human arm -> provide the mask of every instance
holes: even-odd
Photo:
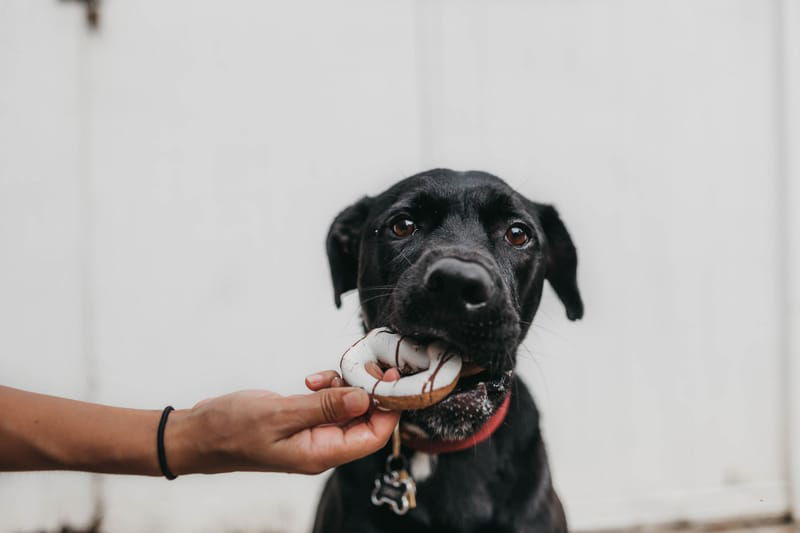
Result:
[[[173,411],[166,426],[164,441],[168,465],[175,474],[227,472],[241,470],[316,473],[376,451],[386,443],[397,421],[399,414],[370,410],[370,398],[364,390],[336,386],[333,372],[326,372],[321,382],[307,385],[318,388],[313,394],[284,397],[269,391],[243,391],[202,401],[192,408]],[[159,410],[144,410],[113,407],[33,393],[0,386],[0,471],[61,469],[124,474],[160,475],[156,450],[156,432],[161,414]]]

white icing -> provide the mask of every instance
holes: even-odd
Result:
[[[366,337],[349,349],[342,357],[340,368],[344,379],[350,385],[360,387],[379,396],[415,396],[430,392],[448,385],[458,378],[462,364],[461,358],[456,354],[448,353],[447,347],[436,341],[424,347],[413,340],[401,337],[385,328],[379,328],[369,332]],[[364,365],[370,361],[379,362],[389,366],[396,366],[403,372],[417,372],[391,382],[380,381],[368,373]]]

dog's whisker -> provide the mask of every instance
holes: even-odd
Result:
[[[365,291],[380,290],[391,290],[395,289],[393,285],[376,285],[374,286],[360,287],[359,290],[361,292]]]
[[[388,293],[376,295],[371,296],[362,300],[361,301],[362,304],[372,301],[391,296],[392,292],[388,292]]]
[[[554,329],[544,326],[538,321],[529,321],[519,320],[518,323],[524,326],[529,326],[530,328],[534,328],[554,335],[560,339],[566,339],[561,333]]]
[[[396,288],[395,286],[390,286],[386,285],[383,293],[375,295],[365,298],[361,301],[362,307],[364,303],[383,298],[391,297],[394,293]]]
[[[540,378],[541,383],[544,388],[544,396],[549,401],[551,397],[551,392],[544,369],[537,355],[544,356],[547,355],[540,352],[537,354],[532,351],[525,343],[521,343],[519,348],[523,348],[529,355],[530,359],[533,363]]]
[[[552,335],[560,340],[567,340],[566,338],[560,331],[543,326],[537,323],[531,324],[531,328],[535,330],[535,332],[545,332]]]
[[[396,261],[400,259],[401,259],[405,260],[408,264],[409,266],[413,266],[413,264],[411,260],[401,251],[398,251],[398,256],[393,259],[392,261]]]

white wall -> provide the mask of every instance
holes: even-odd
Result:
[[[494,171],[532,198],[557,203],[579,247],[586,319],[571,325],[549,291],[519,365],[542,409],[555,479],[574,526],[586,528],[783,513],[789,507],[787,396],[782,233],[781,55],[775,3],[762,0],[537,1],[297,2],[286,4],[106,0],[99,34],[86,32],[78,5],[2,0],[0,4],[0,327],[0,376],[5,384],[119,405],[146,407],[187,406],[206,396],[254,386],[287,393],[300,391],[305,373],[332,365],[334,356],[359,330],[355,297],[334,310],[322,242],[331,218],[349,202],[421,169],[438,165]],[[108,531],[304,530],[308,527],[322,478],[245,474],[165,480],[70,474],[0,474],[0,529],[53,528],[63,520],[83,524],[100,504]],[[289,348],[299,334],[308,340],[305,354]]]
[[[783,234],[786,244],[784,265],[787,273],[787,289],[784,294],[785,361],[785,381],[789,399],[788,426],[789,458],[791,489],[790,493],[792,509],[800,509],[800,424],[800,390],[797,386],[800,381],[800,278],[797,274],[800,269],[800,215],[796,207],[800,204],[800,104],[796,95],[800,89],[800,4],[787,0],[783,0],[777,13],[781,24],[779,34],[783,44],[780,56],[782,68],[778,93],[781,103],[778,116],[779,130],[784,141],[780,146],[783,165],[781,169],[784,178],[782,195],[784,200],[781,205],[786,229]]]
[[[4,1],[0,3],[0,383],[78,398],[88,396],[84,287],[86,242],[85,235],[83,170],[87,145],[80,133],[84,110],[78,75],[83,60],[78,18],[44,3]],[[47,473],[43,474],[0,474],[0,531],[56,526],[66,519],[87,523],[93,511],[91,478],[84,474]]]

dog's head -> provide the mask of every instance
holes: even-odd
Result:
[[[399,333],[424,340],[436,338],[454,347],[464,360],[486,369],[473,377],[461,379],[455,391],[440,403],[423,410],[405,412],[403,421],[415,425],[432,439],[462,439],[476,432],[489,418],[508,393],[516,361],[516,350],[527,332],[539,304],[544,281],[548,281],[565,306],[569,320],[582,318],[583,306],[576,282],[577,256],[569,235],[553,206],[531,202],[493,175],[481,172],[458,172],[439,168],[407,178],[377,196],[363,198],[336,216],[326,240],[337,307],[344,292],[358,288],[366,330],[386,325]]]

